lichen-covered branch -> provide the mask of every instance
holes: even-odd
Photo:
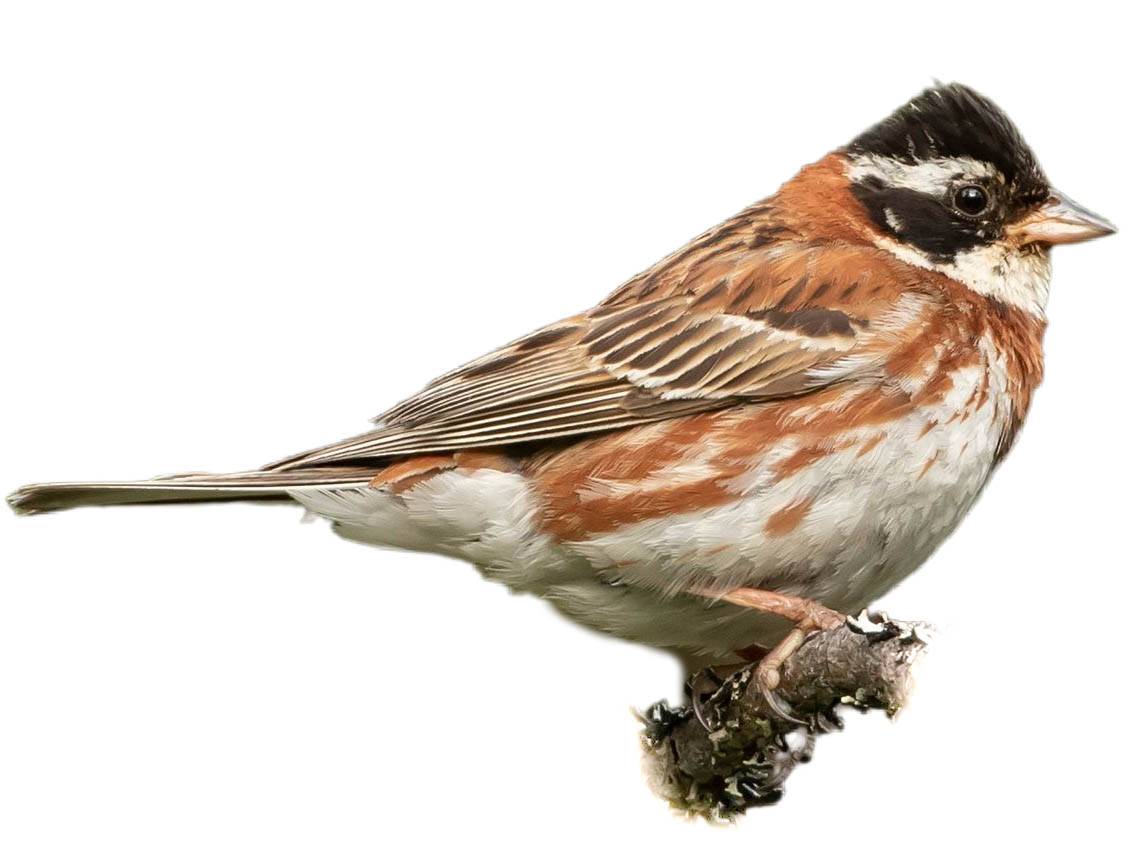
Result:
[[[779,713],[764,699],[755,674],[755,665],[744,668],[722,682],[706,671],[691,681],[691,699],[698,705],[672,708],[664,702],[653,705],[643,716],[647,774],[656,790],[679,809],[709,818],[730,818],[753,806],[772,804],[782,796],[785,779],[796,765],[810,760],[816,735],[843,726],[834,712],[840,705],[882,710],[892,715],[901,708],[912,686],[912,667],[926,647],[925,626],[892,621],[881,615],[863,615],[841,628],[815,634],[786,661],[777,695],[787,704],[788,713]]]

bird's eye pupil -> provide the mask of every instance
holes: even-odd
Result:
[[[974,185],[966,185],[957,190],[954,197],[955,206],[963,213],[969,215],[977,215],[985,211],[989,202],[988,194],[982,187]]]

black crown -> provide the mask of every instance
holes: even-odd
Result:
[[[1034,154],[1008,116],[992,101],[963,84],[939,84],[924,91],[885,119],[867,130],[851,142],[847,149],[851,152],[875,154],[911,163],[937,158],[968,157],[991,164],[1000,171],[1018,198],[1040,200],[1047,196],[1048,184]]]

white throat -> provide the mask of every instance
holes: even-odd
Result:
[[[875,239],[875,244],[911,265],[939,272],[983,295],[994,298],[1008,305],[1022,309],[1040,318],[1044,318],[1050,290],[1051,268],[1049,256],[1044,253],[1025,253],[1010,245],[999,243],[977,247],[957,254],[951,263],[939,263],[932,261],[920,252],[888,237],[880,236]]]

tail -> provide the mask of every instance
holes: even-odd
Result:
[[[94,482],[33,484],[22,487],[7,497],[8,504],[17,514],[30,514],[85,506],[214,501],[289,500],[289,490],[300,488],[322,488],[365,484],[377,473],[377,469],[351,467],[299,469],[284,472],[258,471],[219,475],[203,474],[188,474],[148,480],[120,482]]]

